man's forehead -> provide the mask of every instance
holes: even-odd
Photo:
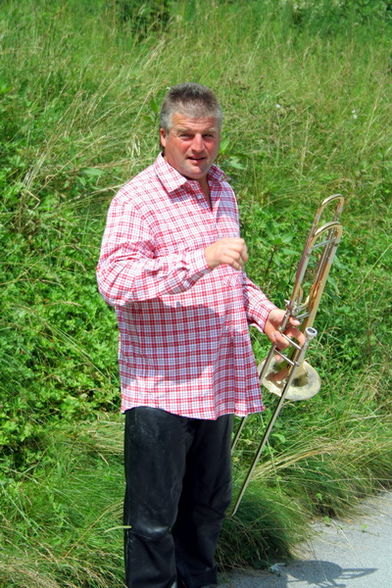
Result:
[[[219,122],[216,117],[211,116],[201,117],[192,117],[179,113],[174,113],[172,117],[171,123],[171,128],[177,130],[182,130],[186,129],[197,130],[203,129],[204,130],[215,130],[215,131],[219,129]]]

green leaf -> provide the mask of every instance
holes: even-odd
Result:
[[[104,174],[104,171],[102,169],[96,168],[84,168],[80,170],[80,172],[81,174],[88,177],[99,177]]]

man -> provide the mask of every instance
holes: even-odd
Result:
[[[125,460],[126,490],[124,504],[126,584],[132,588],[209,587],[218,585],[214,557],[219,531],[230,500],[231,476],[229,452],[232,414],[243,415],[263,410],[258,379],[248,331],[249,323],[254,324],[282,347],[287,344],[278,330],[283,315],[246,276],[242,269],[248,258],[246,244],[239,234],[238,214],[235,196],[222,171],[213,164],[218,153],[222,120],[221,108],[211,90],[198,84],[186,83],[171,87],[162,105],[160,124],[161,153],[153,164],[124,186],[111,202],[97,271],[99,288],[106,301],[116,309],[120,335],[119,359],[122,395],[122,410],[125,414]],[[293,325],[287,331],[292,337],[299,334]]]

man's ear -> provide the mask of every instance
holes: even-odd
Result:
[[[162,148],[165,148],[166,144],[167,136],[165,129],[161,128],[160,129],[159,133],[160,135],[160,143]]]

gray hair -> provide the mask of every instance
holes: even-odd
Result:
[[[191,118],[202,118],[211,117],[216,118],[220,128],[223,120],[223,113],[216,97],[212,90],[205,86],[195,83],[188,82],[176,85],[170,88],[163,101],[160,114],[160,127],[169,132],[171,127],[173,114],[176,113],[182,114]]]

